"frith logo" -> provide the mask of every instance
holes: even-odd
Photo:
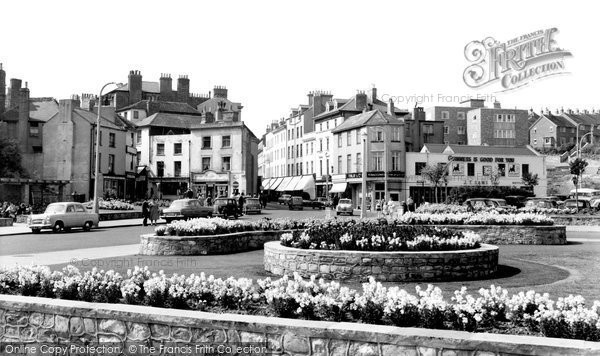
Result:
[[[500,87],[498,91],[508,91],[524,86],[542,78],[566,73],[564,58],[572,55],[570,52],[558,47],[553,35],[559,31],[555,28],[545,29],[541,30],[515,38],[502,44],[491,37],[489,37],[481,41],[473,41],[466,45],[464,52],[466,59],[471,63],[465,70],[463,74],[464,83],[473,89],[497,83]]]

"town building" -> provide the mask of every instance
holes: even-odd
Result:
[[[447,190],[457,187],[500,186],[520,188],[524,186],[522,179],[527,174],[538,174],[539,184],[534,187],[534,193],[538,196],[546,196],[547,181],[545,157],[529,146],[512,147],[453,145],[426,144],[420,152],[406,152],[406,183],[409,195],[419,204],[423,202],[435,202],[433,184],[425,179],[421,174],[421,170],[428,165],[447,164],[448,171],[447,184],[438,185],[438,196],[440,201],[445,200]]]
[[[466,106],[436,106],[426,109],[427,120],[444,121],[443,132],[443,143],[447,144],[470,145],[515,146],[522,146],[529,144],[529,137],[528,133],[530,113],[526,110],[514,109],[503,109],[498,101],[494,103],[492,108],[486,108],[484,99],[470,99],[460,103]]]
[[[411,115],[404,118],[405,128],[405,134],[406,152],[419,152],[425,144],[431,143],[444,144],[444,128],[445,122],[440,120],[426,120],[426,113],[422,107],[415,107]]]
[[[588,143],[597,142],[600,138],[600,113],[586,110],[581,111],[577,110],[557,110],[554,114],[546,109],[531,126],[529,132],[531,145],[538,149],[558,148],[562,146],[570,145],[576,145],[579,141],[583,147]]]

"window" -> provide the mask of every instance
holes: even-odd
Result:
[[[552,127],[550,127],[549,130],[549,132],[553,132],[554,128]]]
[[[140,130],[138,130],[136,131],[137,135],[136,144],[139,145],[141,144],[142,138],[142,131]]]
[[[229,135],[225,135],[227,136],[222,136],[222,147],[224,148],[231,147],[231,136]]]
[[[319,131],[323,131],[322,124],[321,122],[319,125]]]
[[[429,124],[424,124],[423,127],[423,133],[427,135],[432,135],[433,133],[433,125]]]
[[[415,162],[415,175],[419,175],[421,174],[421,170],[426,166],[426,163],[424,162]]]
[[[181,155],[182,153],[182,143],[174,143],[174,155]]]
[[[362,160],[361,153],[357,153],[356,156],[356,160],[357,170],[362,170]]]
[[[323,150],[323,141],[321,138],[319,141],[320,147],[319,151],[322,152]]]
[[[534,134],[538,133],[537,132],[537,128],[534,128],[533,131]]]
[[[535,146],[536,143],[537,145],[537,140],[535,137],[533,141]],[[571,137],[571,142],[573,142],[572,138],[573,139],[572,137]]]
[[[138,119],[139,117],[139,112],[137,111],[133,111],[133,115],[134,119]]]
[[[132,146],[136,145],[135,144],[135,137],[134,133],[130,133],[131,145]]]
[[[164,151],[164,143],[157,143],[157,155],[160,156],[164,156],[165,152]]]
[[[373,171],[382,171],[383,169],[383,152],[373,152],[372,155],[372,167],[371,167]]]
[[[139,150],[136,154],[136,165],[140,165],[141,159],[141,153]]]
[[[102,146],[103,144],[103,133],[100,129],[100,144],[98,145]]]
[[[462,135],[466,134],[466,128],[463,126],[458,126],[457,129],[457,134]]]
[[[311,163],[311,172],[309,173],[314,173],[314,161],[309,162]]]
[[[375,130],[374,137],[374,141],[381,142],[383,141],[383,130],[379,128],[376,128]]]
[[[164,175],[164,162],[162,161],[157,161],[157,176],[159,177],[163,177]]]
[[[545,144],[551,144],[552,142],[552,138],[550,137],[545,137]]]
[[[464,120],[466,117],[465,112],[457,112],[457,119],[460,120]]]
[[[449,134],[449,126],[445,125],[444,126],[444,134]]]
[[[30,122],[29,125],[29,132],[30,136],[39,136],[39,123],[37,122]]]
[[[571,133],[575,133],[576,132],[575,128],[571,128]]]
[[[340,174],[341,174],[342,170],[342,156],[340,156],[342,155],[338,156],[338,166],[337,173]]]
[[[222,158],[223,168],[222,166],[223,171],[230,171],[231,169],[231,157],[227,156],[226,157],[222,157]]]
[[[505,176],[505,164],[498,164],[498,172],[500,176]]]
[[[181,175],[181,161],[175,161],[174,164],[174,176],[176,177],[180,177]]]
[[[326,129],[329,130],[329,121],[330,120],[326,121]]]
[[[109,173],[114,173],[115,155],[113,154],[109,154],[108,157],[108,168]]]
[[[318,175],[323,176],[323,163],[322,159],[320,160],[319,161],[319,172],[320,174]]]
[[[290,147],[287,147],[287,159],[290,159]]]
[[[127,120],[128,116],[128,114],[129,113],[125,112],[122,114],[124,115],[124,119]]]
[[[503,115],[501,114],[497,114],[496,117],[496,122],[503,122],[504,120]]]
[[[400,167],[401,152],[399,151],[393,151],[391,155],[392,157],[392,170],[395,171],[399,171],[401,166]]]
[[[456,143],[459,145],[465,145],[465,142],[464,141],[460,141],[460,140]]]
[[[475,176],[475,164],[473,163],[467,163],[467,176]]]
[[[360,130],[357,129],[356,132],[356,143],[357,145],[360,144]]]
[[[347,168],[346,172],[348,173],[352,172],[352,159],[351,154],[347,154],[347,160],[346,164]]]
[[[347,131],[346,140],[347,146],[351,146],[351,131]]]
[[[202,149],[210,149],[211,147],[211,136],[204,136],[202,139]]]
[[[442,110],[441,115],[442,120],[446,120],[449,119],[449,111],[443,111]]]
[[[401,140],[402,127],[398,126],[392,128],[392,141],[396,142],[400,142]]]
[[[342,135],[340,134],[336,135],[338,136],[338,147],[342,147]]]
[[[326,140],[326,150],[329,151],[329,137],[327,137]]]
[[[522,176],[525,176],[529,174],[529,164],[522,164]]]
[[[311,149],[311,154],[314,153],[314,148],[313,143],[312,141],[310,145]]]

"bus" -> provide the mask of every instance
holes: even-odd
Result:
[[[577,195],[578,200],[586,200],[590,201],[596,199],[600,199],[600,190],[596,189],[584,188],[583,188],[576,190],[574,189],[570,191],[570,198],[575,200],[576,196]]]

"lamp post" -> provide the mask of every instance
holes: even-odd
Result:
[[[366,128],[362,132],[361,136],[363,141],[363,152],[362,173],[361,177],[362,179],[362,183],[361,192],[362,196],[361,203],[361,213],[360,217],[361,219],[365,217],[366,203],[366,185],[367,163],[367,146],[366,148],[368,134]]]
[[[329,164],[328,159],[330,155],[329,156],[329,152],[322,153],[321,151],[321,154],[318,156],[322,159],[325,158],[325,166],[326,170],[325,175],[326,179],[325,190],[325,196],[327,199],[328,202],[329,200],[329,194],[328,185],[329,179],[328,181],[329,175],[328,173],[329,169]]]
[[[579,136],[579,130],[580,126],[581,125],[577,124],[576,133],[576,137],[577,153],[577,157],[580,158],[580,148],[579,141],[580,143]]]
[[[100,164],[100,148],[101,118],[102,98],[102,94],[105,88],[110,85],[117,84],[114,82],[109,82],[104,85],[101,89],[98,99],[98,111],[96,123],[96,138],[95,151],[96,155],[95,158],[94,181],[94,190],[93,209],[94,213],[99,213],[99,201],[98,194],[99,196]]]
[[[578,158],[580,158],[581,145],[584,138],[588,135],[592,134],[594,132],[592,131],[590,132],[589,132],[583,135],[578,141]]]

